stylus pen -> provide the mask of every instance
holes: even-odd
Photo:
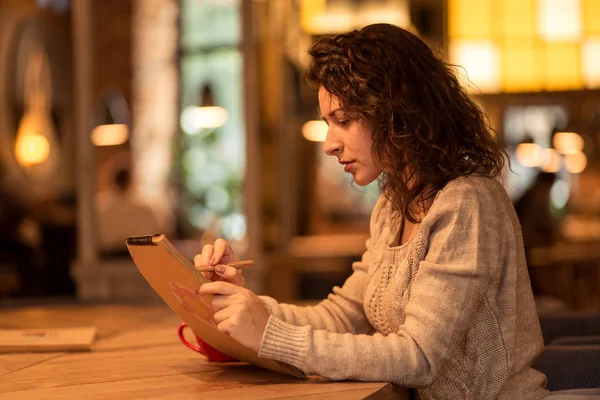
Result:
[[[241,261],[237,261],[224,264],[225,265],[239,269],[247,267],[252,265],[255,263],[251,260],[243,260]],[[199,265],[201,266],[196,266],[196,270],[200,272],[214,272],[215,270],[216,265],[211,266],[209,265]]]

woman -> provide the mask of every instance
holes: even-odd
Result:
[[[421,40],[407,31],[391,25],[377,24],[330,38],[320,39],[309,52],[314,59],[306,77],[318,87],[320,110],[329,127],[324,151],[337,159],[360,186],[379,179],[383,193],[372,214],[366,252],[342,288],[336,287],[328,298],[312,308],[280,304],[270,297],[259,297],[243,287],[243,278],[231,267],[219,266],[216,279],[221,280],[201,286],[200,294],[215,294],[213,304],[219,329],[266,358],[288,363],[306,372],[337,380],[389,381],[405,387],[416,388],[421,399],[538,399],[546,396],[545,376],[529,366],[544,347],[526,266],[521,235],[515,212],[503,186],[496,179],[504,166],[504,154],[480,109],[468,98],[449,66],[435,56]],[[206,246],[196,260],[198,264],[222,264],[238,259],[227,244],[221,240]]]

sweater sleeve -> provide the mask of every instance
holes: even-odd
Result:
[[[367,333],[372,329],[365,315],[363,308],[363,296],[365,281],[369,263],[370,253],[368,249],[364,254],[361,261],[353,264],[353,273],[345,282],[342,287],[334,287],[331,294],[324,300],[314,306],[299,306],[288,304],[281,304],[272,298],[265,296],[259,296],[262,302],[273,316],[292,325],[300,326],[309,325],[316,329],[340,333]]]
[[[427,254],[421,263],[411,288],[411,297],[405,308],[405,319],[398,331],[387,335],[376,333],[372,335],[328,332],[307,325],[299,327],[285,322],[273,315],[269,319],[260,347],[259,356],[289,363],[309,374],[319,375],[335,380],[389,381],[407,387],[427,387],[433,382],[464,336],[491,280],[502,266],[501,214],[494,206],[494,198],[485,188],[461,188],[459,192],[450,190],[438,196],[440,203],[430,219],[431,225]]]
[[[365,315],[363,306],[364,292],[369,267],[372,263],[373,251],[372,244],[379,234],[378,228],[381,224],[382,209],[386,201],[382,196],[375,206],[371,217],[370,230],[370,236],[366,243],[366,250],[360,261],[353,263],[353,273],[341,287],[334,287],[332,293],[324,300],[315,306],[300,307],[294,305],[278,303],[275,299],[267,296],[259,296],[261,300],[272,316],[291,325],[302,326],[310,325],[313,329],[337,333],[369,333],[372,328]]]

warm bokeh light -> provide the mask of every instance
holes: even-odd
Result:
[[[538,32],[542,38],[548,41],[578,41],[582,35],[582,27],[581,4],[580,0],[538,0],[538,13],[537,24]]]
[[[328,126],[324,121],[316,120],[312,120],[314,121],[309,121],[304,124],[302,128],[302,133],[305,139],[315,142],[324,142],[328,131]]]
[[[469,0],[453,0],[448,2],[448,29],[450,37],[462,39],[470,38],[485,39],[491,38],[492,34],[492,26],[487,22],[492,16],[492,5],[490,0],[479,0],[475,1]]]
[[[215,106],[206,106],[200,107],[194,106],[190,106],[185,108],[182,112],[180,120],[181,126],[185,133],[190,134],[194,134],[198,133],[203,129],[217,128],[226,124],[229,116],[228,112],[223,107]]]
[[[575,90],[583,87],[583,79],[581,63],[581,55],[579,42],[562,42],[560,43],[547,43],[545,50],[545,88],[549,90]]]
[[[500,71],[499,67],[500,59],[499,49],[492,42],[484,41],[464,41],[460,40],[452,43],[450,47],[450,58],[453,63],[465,69],[467,74],[466,78],[477,87],[468,87],[471,91],[496,92],[500,89]],[[459,68],[458,75],[464,75],[464,71]],[[468,85],[467,81],[462,83]]]
[[[590,38],[582,45],[582,62],[584,78],[587,88],[600,88],[600,36],[598,37]]]
[[[587,158],[585,154],[581,151],[577,151],[572,153],[564,155],[565,161],[565,168],[571,173],[576,174],[580,173],[584,171],[587,165]]]
[[[553,146],[562,154],[567,154],[571,153],[580,152],[584,147],[584,141],[582,137],[578,134],[574,132],[559,132],[554,135],[553,140]]]
[[[484,93],[513,92],[561,91],[600,87],[600,71],[597,67],[600,61],[600,20],[596,11],[600,9],[600,1],[596,0],[448,0],[448,32],[451,63],[464,67],[471,81]]]
[[[48,159],[50,152],[50,144],[48,139],[43,133],[51,133],[52,125],[42,116],[35,113],[27,112],[20,121],[17,133],[15,145],[15,155],[19,164],[26,167],[43,163]]]
[[[500,32],[506,37],[516,39],[533,36],[535,33],[535,27],[532,21],[535,21],[537,9],[537,0],[502,0],[493,4],[494,10],[493,18],[498,19],[500,23]]]
[[[340,33],[359,26],[363,26],[375,23],[388,23],[407,28],[410,24],[409,6],[407,0],[397,0],[385,2],[377,2],[370,4],[366,2],[358,7],[345,2],[339,2],[332,4],[324,0],[302,0],[300,3],[300,18],[302,27],[306,32],[314,35],[333,34]]]
[[[98,126],[93,129],[91,136],[92,143],[97,146],[111,146],[120,145],[124,143],[128,140],[129,136],[129,129],[128,125],[124,124],[108,124]]]
[[[37,134],[25,134],[17,139],[15,149],[15,154],[18,162],[24,166],[29,166],[45,162],[48,158],[50,151],[50,146],[48,141],[44,136]]]
[[[518,162],[524,166],[529,167],[539,167],[544,160],[544,149],[540,145],[533,143],[522,143],[517,146],[515,153]]]
[[[600,18],[597,17],[600,15],[600,1],[596,0],[582,0],[582,4],[583,6],[582,10],[584,27],[584,32],[588,35],[600,35]]]
[[[541,48],[536,45],[536,40],[524,40],[521,38],[512,38],[503,42],[501,50],[501,74],[503,90],[507,92],[534,91],[542,90],[545,86],[544,73],[545,54]]]
[[[540,167],[544,172],[552,173],[556,173],[561,169],[562,165],[562,159],[559,152],[552,148],[547,149],[543,149],[542,160]]]

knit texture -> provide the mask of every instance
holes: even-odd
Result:
[[[544,389],[546,377],[530,367],[544,347],[525,261],[520,227],[511,203],[503,186],[493,178],[465,177],[454,180],[438,193],[430,209],[410,241],[400,246],[393,245],[400,226],[400,218],[385,198],[380,198],[372,214],[367,249],[361,260],[353,265],[354,271],[341,288],[336,286],[326,300],[313,307],[300,307],[278,303],[270,297],[260,297],[271,314],[260,345],[259,355],[293,365],[307,373],[337,380],[387,381],[406,387],[417,388],[420,399],[541,399],[549,393]]]

